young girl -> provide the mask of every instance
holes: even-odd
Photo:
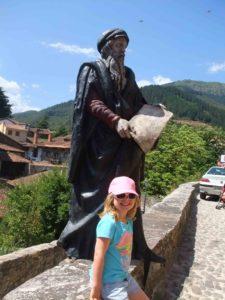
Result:
[[[97,238],[96,242],[93,265],[91,271],[91,290],[90,299],[93,300],[107,299],[114,300],[123,300],[127,299],[134,300],[147,300],[149,299],[129,273],[128,270],[130,264],[132,248],[133,224],[133,220],[140,202],[138,193],[136,192],[135,183],[131,178],[123,176],[114,178],[110,184],[108,192],[109,193],[104,203],[104,210],[100,215],[101,219],[97,226],[96,233]]]

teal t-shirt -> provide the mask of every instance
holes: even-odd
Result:
[[[104,265],[102,281],[104,283],[113,283],[118,281],[122,281],[127,278],[128,269],[130,265],[132,248],[133,232],[133,221],[128,219],[127,223],[119,222],[121,221],[116,222],[114,218],[111,214],[107,214],[102,217],[97,226],[96,231],[96,236],[99,237],[110,238],[110,244],[105,256],[105,260]]]

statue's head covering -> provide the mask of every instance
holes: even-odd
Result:
[[[99,50],[100,54],[102,49],[109,40],[119,37],[124,37],[126,40],[128,45],[129,41],[129,38],[126,32],[122,29],[118,28],[114,28],[106,31],[102,33],[102,36],[98,39],[97,46],[98,52]]]

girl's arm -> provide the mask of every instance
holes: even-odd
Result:
[[[101,298],[102,279],[102,275],[104,266],[104,262],[105,254],[108,248],[110,243],[110,239],[106,238],[98,237],[96,240],[93,265],[93,275],[91,292],[90,296],[90,300],[100,300]]]

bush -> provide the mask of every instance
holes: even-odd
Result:
[[[46,175],[42,175],[35,183],[24,185],[20,185],[9,191],[5,203],[7,207],[7,212],[0,224],[0,250],[1,254],[10,252],[22,247],[26,247],[37,244],[51,241],[57,238],[66,224],[68,218],[68,214],[71,186],[67,181],[65,171],[53,170]]]
[[[224,140],[225,132],[221,129],[209,127],[194,127],[187,125],[179,125],[171,122],[163,133],[155,150],[147,154],[145,165],[145,179],[142,185],[142,189],[149,195],[166,195],[178,186],[179,184],[190,181],[197,181],[201,176],[210,166],[215,165],[219,155],[225,150],[225,144]]]

